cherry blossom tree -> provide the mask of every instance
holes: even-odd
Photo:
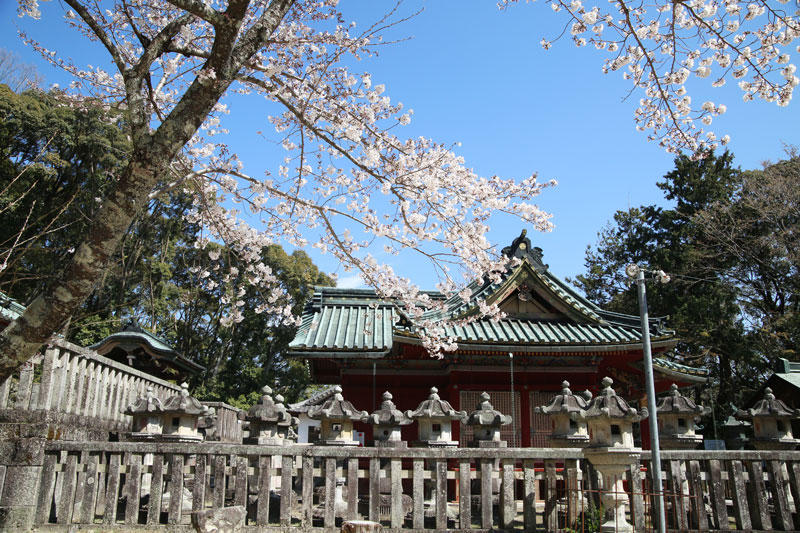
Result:
[[[545,0],[552,10],[565,16],[566,22],[557,38],[568,35],[577,47],[592,46],[609,54],[603,66],[603,72],[623,71],[623,76],[632,82],[631,95],[641,95],[634,115],[637,129],[649,132],[648,137],[672,153],[687,149],[699,156],[729,142],[729,135],[719,136],[708,128],[716,117],[726,112],[726,105],[712,102],[694,103],[687,89],[692,77],[709,80],[713,87],[721,87],[729,80],[736,80],[746,102],[758,98],[784,106],[788,105],[795,87],[800,83],[790,54],[800,50],[796,43],[800,33],[800,10],[797,3],[786,0],[754,0],[746,2],[735,0],[613,0],[602,3],[580,0]],[[552,41],[544,37],[540,43],[546,50],[552,46]],[[500,5],[506,7],[520,0],[501,0]]]
[[[440,275],[439,289],[466,298],[465,280],[496,274],[506,266],[486,238],[490,216],[497,211],[510,214],[540,230],[549,229],[548,215],[530,201],[546,186],[533,175],[522,180],[477,176],[451,148],[426,138],[404,138],[399,134],[411,119],[411,111],[390,99],[368,73],[351,71],[349,61],[374,54],[386,29],[404,21],[396,8],[362,31],[336,11],[337,0],[63,0],[66,23],[83,38],[106,50],[114,70],[78,66],[24,34],[23,39],[75,79],[66,95],[73,106],[101,103],[125,111],[133,154],[103,202],[83,243],[77,243],[71,266],[0,335],[0,377],[6,376],[37,350],[93,289],[130,222],[152,197],[178,187],[195,198],[190,220],[203,224],[206,233],[196,244],[199,249],[216,240],[225,242],[246,267],[221,277],[244,279],[262,291],[264,301],[258,310],[290,321],[290,303],[257,252],[275,242],[314,247],[333,255],[348,269],[354,269],[384,297],[397,299],[417,319],[435,302],[376,258],[375,249],[394,254],[410,249],[430,259]],[[691,74],[705,78],[716,68],[720,83],[729,77],[743,79],[745,95],[786,103],[798,81],[784,49],[798,37],[797,19],[764,0],[745,5],[733,0],[642,3],[620,0],[609,7],[585,6],[579,1],[548,0],[555,10],[567,13],[567,30],[579,47],[590,43],[611,53],[606,70],[626,69],[634,90],[644,93],[635,115],[636,123],[669,150],[684,148],[699,152],[718,143],[715,135],[702,129],[725,107],[708,102],[694,107],[684,85]],[[286,152],[281,164],[262,173],[245,168],[224,140],[225,94],[245,92],[277,109],[270,118]],[[426,345],[433,352],[454,347],[452,339],[441,338],[441,324],[419,323],[429,331]],[[18,0],[21,16],[40,17],[38,0]],[[201,270],[196,273],[200,285],[219,278]],[[232,288],[227,297],[238,305],[241,289]],[[483,314],[498,313],[497,309],[481,306]],[[232,323],[242,318],[234,311],[227,319]]]
[[[400,21],[394,10],[361,32],[343,20],[334,0],[167,0],[64,0],[66,22],[83,38],[104,47],[116,70],[88,69],[72,63],[23,34],[29,44],[75,78],[67,95],[74,106],[92,102],[125,109],[132,146],[130,160],[105,198],[83,243],[77,243],[70,267],[0,337],[0,376],[5,375],[32,355],[91,292],[132,219],[151,197],[178,186],[194,195],[191,221],[201,223],[207,232],[197,244],[201,249],[214,240],[223,241],[236,253],[246,272],[230,271],[222,279],[245,279],[262,290],[263,304],[256,310],[291,319],[290,304],[270,269],[260,261],[262,248],[279,241],[296,246],[312,245],[333,254],[388,297],[403,297],[411,311],[419,311],[429,298],[372,257],[367,247],[378,239],[391,251],[409,248],[423,251],[445,272],[449,264],[465,260],[473,273],[498,269],[485,236],[488,218],[493,209],[512,213],[542,230],[548,227],[547,216],[527,201],[542,188],[534,176],[519,181],[475,175],[451,149],[426,138],[404,139],[393,133],[410,120],[410,113],[392,101],[367,73],[350,73],[345,59],[373,54],[384,30]],[[223,138],[224,96],[229,91],[247,92],[280,108],[270,120],[282,135],[286,157],[276,172],[258,176],[248,173]],[[20,0],[20,14],[39,17],[38,0]],[[198,284],[212,283],[208,271],[197,271]],[[444,274],[444,288],[456,287],[456,281]],[[226,297],[238,304],[241,287]],[[242,314],[233,311],[227,321],[239,321]]]

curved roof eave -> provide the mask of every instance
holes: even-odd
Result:
[[[541,352],[548,353],[581,352],[589,353],[606,352],[625,350],[641,350],[643,345],[639,342],[631,343],[585,344],[521,344],[492,343],[492,342],[483,343],[465,342],[456,340],[459,350],[481,350],[504,351],[519,353],[534,353]],[[668,349],[673,347],[677,344],[677,340],[673,338],[652,340],[650,345],[654,348],[661,348]],[[422,340],[416,335],[395,335],[393,340],[421,346]]]
[[[150,351],[157,355],[165,357],[179,366],[193,373],[198,373],[205,370],[204,366],[190,360],[170,347],[151,341],[152,337],[134,332],[123,332],[125,331],[112,334],[87,348],[96,351],[109,344],[117,344],[125,342],[143,342]]]

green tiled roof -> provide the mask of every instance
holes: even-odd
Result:
[[[187,358],[168,345],[164,339],[146,330],[132,324],[122,331],[112,334],[95,344],[88,347],[94,350],[98,350],[108,343],[123,343],[144,344],[152,351],[172,361],[177,365],[193,373],[198,373],[204,371],[205,367]]]
[[[534,344],[614,344],[639,342],[641,334],[638,328],[609,324],[580,324],[565,322],[557,322],[507,318],[499,321],[480,320],[461,326],[449,326],[445,328],[447,335],[466,342],[511,343]]]
[[[383,306],[329,305],[304,316],[296,337],[289,346],[294,349],[307,348],[315,349],[381,351],[387,350],[392,346],[393,325],[397,317],[391,307]]]
[[[528,256],[522,259],[521,265],[500,274],[499,280],[486,279],[482,281],[472,282],[468,287],[472,293],[469,300],[465,302],[458,295],[454,295],[445,301],[445,310],[433,310],[424,314],[422,318],[433,319],[439,319],[456,317],[469,314],[474,312],[479,301],[490,301],[495,294],[506,285],[514,283],[515,279],[526,275],[531,276],[537,280],[558,299],[566,304],[579,315],[589,320],[598,322],[602,320],[599,315],[602,311],[597,306],[578,294],[570,287],[549,272],[546,266]]]
[[[800,389],[800,373],[795,372],[793,373],[775,373],[773,376],[778,379],[782,380],[799,389]]]
[[[392,348],[393,338],[415,339],[423,332],[415,323],[399,325],[401,314],[393,303],[380,300],[374,291],[317,287],[311,301],[307,304],[298,333],[290,345],[291,350],[297,352],[377,352],[386,353]],[[479,319],[462,325],[449,325],[445,327],[446,335],[456,338],[459,343],[483,344],[490,348],[492,344],[512,344],[545,346],[564,345],[569,346],[639,344],[640,340],[639,318],[595,309],[596,321],[552,320],[539,320],[531,318],[510,317],[500,320]],[[651,334],[654,342],[671,339],[673,332],[664,328],[661,319],[652,319]],[[458,307],[451,312],[457,316],[461,314]],[[429,313],[424,319],[434,316]]]
[[[706,369],[693,367],[662,358],[653,358],[653,366],[655,368],[686,374],[693,375],[704,378],[708,376],[710,372]]]
[[[24,313],[25,307],[12,298],[1,292],[0,293],[0,318],[9,322],[15,320]]]
[[[774,380],[783,381],[796,388],[800,389],[800,362],[792,362],[784,358],[779,358],[774,365],[774,374],[769,379],[770,381]]]
[[[436,305],[422,314],[422,321],[409,317],[391,301],[382,300],[372,289],[345,289],[317,287],[303,314],[301,325],[295,338],[290,344],[290,355],[312,358],[382,357],[392,352],[393,342],[418,343],[425,332],[423,324],[438,321],[444,325],[445,335],[455,339],[465,350],[507,350],[561,352],[638,349],[641,342],[640,317],[605,311],[589,301],[551,273],[542,260],[542,250],[531,247],[524,233],[502,252],[507,256],[517,258],[519,262],[495,279],[478,280],[469,285],[471,294],[467,302],[456,296],[447,298],[439,292],[427,292]],[[500,321],[477,317],[478,302],[502,304],[516,292],[524,302],[534,298],[546,307],[534,307],[509,314]],[[703,380],[709,372],[663,359],[654,359],[654,366],[663,373],[675,373]],[[653,344],[668,348],[675,343],[674,332],[666,328],[662,318],[650,319],[650,333]]]
[[[346,297],[350,295],[348,289],[318,288],[315,297],[316,302],[308,306],[295,339],[290,343],[290,349],[297,351],[374,351],[387,352],[392,348],[393,337],[417,338],[421,332],[416,326],[401,326],[396,324],[401,314],[391,306],[379,301],[373,292],[370,299],[364,298],[361,305],[350,304],[346,305],[331,302],[339,293]],[[600,345],[639,344],[641,335],[638,324],[604,320],[599,323],[583,323],[515,318],[496,320],[481,319],[462,325],[449,325],[445,327],[445,335],[456,338],[458,342],[488,344],[563,345]],[[661,328],[660,322],[654,321],[650,327],[653,341],[672,338],[672,332]]]
[[[392,305],[379,300],[373,290],[339,289],[321,287],[317,289],[303,316],[298,332],[290,345],[290,349],[299,350],[362,351],[388,351],[392,345],[393,327],[399,316]]]
[[[541,260],[541,249],[531,247],[524,233],[502,252],[520,261],[495,279],[486,278],[469,284],[471,295],[466,302],[456,295],[446,299],[441,293],[427,292],[433,301],[441,304],[423,313],[420,321],[409,318],[391,302],[383,301],[370,289],[342,289],[318,287],[305,310],[298,332],[289,349],[307,355],[311,352],[361,353],[366,352],[389,353],[394,338],[416,343],[425,332],[422,323],[439,322],[445,324],[445,334],[460,343],[484,347],[522,345],[530,348],[559,346],[576,347],[639,345],[641,336],[639,317],[604,311],[552,274]],[[524,286],[526,291],[534,291],[546,300],[556,303],[563,313],[540,318],[522,315],[510,315],[500,320],[476,318],[478,302],[498,303]],[[662,319],[650,319],[650,331],[653,342],[670,341],[675,333],[664,327]]]

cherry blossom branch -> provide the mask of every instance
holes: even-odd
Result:
[[[118,48],[111,40],[109,36],[91,14],[88,9],[77,0],[64,0],[67,4],[75,10],[81,18],[89,27],[104,46],[108,52],[120,72],[126,71],[126,64]]]
[[[205,2],[201,0],[167,0],[169,3],[194,15],[216,27],[222,26],[225,21],[224,15],[211,7]]]

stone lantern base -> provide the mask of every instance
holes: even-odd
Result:
[[[495,441],[481,440],[472,441],[469,445],[470,447],[481,448],[507,448],[507,441]]]
[[[319,440],[316,444],[327,446],[352,447],[358,447],[361,443],[358,441],[333,440]]]
[[[610,533],[629,533],[634,531],[633,526],[626,520],[626,507],[628,503],[628,496],[624,488],[623,477],[630,465],[639,461],[642,450],[635,448],[607,447],[587,447],[585,451],[585,456],[596,470],[601,474],[603,486],[601,499],[606,513],[600,531]]]
[[[137,441],[152,442],[160,439],[162,435],[159,433],[137,432],[132,432],[128,434],[128,440],[133,441]]]
[[[551,435],[550,442],[552,447],[575,448],[585,448],[589,443],[589,435]]]
[[[426,441],[414,441],[412,446],[416,447],[441,448],[448,447],[457,447],[460,443],[457,441],[433,441],[430,440]]]
[[[795,450],[800,444],[800,439],[758,439],[754,438],[749,441],[756,450]]]
[[[295,444],[294,443],[282,437],[248,437],[243,440],[243,444],[247,444],[265,446],[283,446],[291,444]]]
[[[383,440],[374,440],[374,446],[378,448],[396,448],[403,449],[408,448],[408,441]]]
[[[683,435],[672,435],[668,436],[660,436],[660,442],[662,449],[690,450],[699,449],[703,446],[703,435],[697,435],[689,436]]]
[[[177,434],[163,434],[159,436],[159,440],[163,442],[184,442],[188,443],[197,442],[202,442],[204,437],[200,434],[193,435]]]

